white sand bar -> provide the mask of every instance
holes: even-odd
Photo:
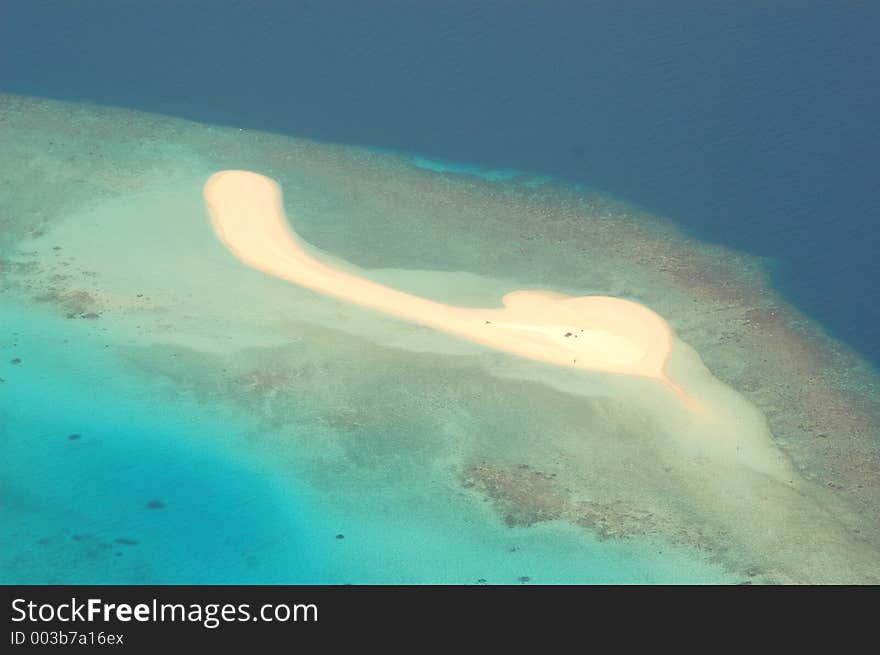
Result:
[[[217,235],[238,258],[254,268],[324,294],[455,335],[515,355],[567,367],[649,378],[661,381],[694,408],[693,399],[668,377],[665,368],[672,349],[674,335],[665,320],[645,306],[623,299],[601,296],[574,297],[552,292],[514,291],[504,296],[502,308],[467,308],[448,305],[405,293],[324,264],[308,253],[290,227],[283,211],[281,189],[272,179],[249,171],[231,170],[216,173],[205,183],[204,194]]]

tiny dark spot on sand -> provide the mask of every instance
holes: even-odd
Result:
[[[161,509],[165,508],[165,503],[159,500],[150,500],[146,505],[147,508],[153,510]]]
[[[485,320],[485,324],[490,324],[491,322],[487,320],[486,322]]]
[[[341,540],[345,538],[344,535],[345,534],[340,533],[335,536],[335,537],[337,540]]]
[[[572,333],[570,332],[568,332],[563,336],[568,337],[572,336]]]
[[[518,581],[521,583],[527,583],[530,581],[530,577],[528,576],[522,576],[518,578]]]
[[[16,358],[11,359],[10,362],[11,364],[16,365],[20,364],[22,362],[21,358],[16,357]]]
[[[53,246],[52,250],[56,251],[60,251],[62,248],[63,247],[59,246],[55,245],[57,246]]]
[[[68,434],[68,439],[72,441],[78,440],[82,437],[81,436],[80,434],[70,434],[69,436]]]
[[[115,543],[128,546],[133,546],[138,545],[139,541],[126,538],[117,538],[113,540]]]
[[[143,294],[139,294],[141,293],[137,294],[136,295],[137,298],[142,298],[143,296]]]

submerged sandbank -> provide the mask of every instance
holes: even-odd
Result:
[[[665,580],[684,580],[667,557],[674,543],[698,552],[693,559],[711,558],[743,581],[873,581],[880,569],[877,377],[770,288],[763,264],[742,254],[689,239],[663,220],[602,196],[550,183],[539,187],[426,171],[402,157],[246,130],[213,127],[125,110],[0,96],[5,217],[0,242],[2,293],[70,320],[83,334],[53,348],[75,348],[85,338],[142,381],[155,407],[191,397],[212,413],[246,425],[244,434],[227,429],[199,447],[257,450],[272,469],[308,482],[323,506],[374,502],[377,530],[387,532],[383,516],[421,517],[445,535],[472,528],[443,519],[455,502],[488,510],[481,520],[501,543],[559,521],[611,539],[610,550],[660,538]],[[264,172],[284,187],[288,211],[306,244],[340,256],[359,277],[452,306],[493,307],[508,290],[532,288],[634,299],[669,319],[676,335],[665,372],[711,411],[691,413],[657,380],[556,365],[518,357],[294,285],[242,265],[215,238],[204,208],[203,183],[214,171],[241,168]],[[25,361],[0,372],[8,389],[20,383],[12,373],[29,364]],[[398,543],[369,552],[390,567],[404,565],[383,559]],[[548,562],[569,557],[546,542]],[[657,563],[634,559],[630,565],[657,570]],[[496,560],[511,556],[501,547]]]
[[[256,269],[320,293],[529,359],[555,365],[568,371],[613,374],[623,382],[605,386],[604,393],[614,400],[621,425],[628,424],[627,414],[651,416],[652,426],[639,436],[641,453],[654,451],[640,466],[648,472],[654,457],[691,469],[678,489],[680,497],[703,525],[731,527],[729,521],[748,505],[763,502],[789,508],[782,524],[773,512],[753,514],[749,523],[730,532],[731,543],[704,538],[703,548],[743,547],[756,550],[756,561],[766,561],[765,553],[784,544],[786,554],[777,558],[776,580],[799,581],[804,567],[822,579],[833,579],[826,571],[828,556],[850,561],[835,563],[830,569],[849,568],[847,575],[862,576],[874,556],[836,526],[816,540],[810,553],[797,553],[797,544],[814,525],[830,526],[837,521],[826,503],[798,500],[814,493],[773,443],[763,416],[731,388],[716,381],[693,350],[677,340],[667,323],[657,314],[636,302],[605,296],[574,297],[553,292],[515,291],[504,295],[502,308],[474,308],[449,305],[406,293],[350,272],[345,266],[329,266],[313,256],[287,224],[279,186],[269,178],[249,171],[229,170],[212,175],[203,190],[217,237],[241,260]],[[541,504],[549,502],[558,515],[594,526],[593,511],[558,495],[553,486],[541,488],[538,502],[526,497],[514,505],[524,517],[547,509]],[[470,468],[469,482],[481,487],[503,507],[511,503],[502,492],[511,473],[481,464]],[[562,379],[550,373],[541,381],[572,393],[584,393],[582,378]],[[676,409],[658,392],[661,385],[672,389],[682,401]],[[653,390],[624,381],[635,377],[663,383]],[[674,371],[682,385],[673,381],[669,371]]]

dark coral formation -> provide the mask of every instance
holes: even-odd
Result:
[[[485,463],[467,467],[462,483],[466,487],[476,487],[490,498],[503,517],[506,524],[510,526],[528,526],[544,521],[550,521],[566,517],[570,509],[570,504],[559,485],[555,483],[551,474],[546,474],[526,466],[510,470],[494,468]]]
[[[710,539],[698,527],[682,528],[666,517],[623,501],[602,502],[573,499],[571,491],[560,482],[555,474],[543,472],[525,464],[514,467],[495,466],[484,462],[466,467],[462,475],[462,486],[478,490],[490,500],[508,526],[528,527],[545,521],[564,520],[582,527],[597,535],[601,539],[626,539],[648,535],[662,537],[674,543],[699,546],[707,552],[718,550],[717,539]]]
[[[94,294],[87,291],[75,289],[60,289],[56,287],[50,287],[44,292],[34,296],[34,301],[41,303],[50,303],[58,306],[67,318],[80,318],[92,320],[99,318],[100,314],[96,309],[101,305]]]

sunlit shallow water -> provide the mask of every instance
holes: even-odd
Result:
[[[5,159],[2,325],[3,552],[0,580],[14,582],[465,582],[668,582],[866,578],[877,549],[855,509],[832,521],[816,509],[840,499],[815,496],[813,480],[827,474],[815,452],[781,448],[797,440],[803,402],[821,411],[831,392],[856,394],[877,384],[869,368],[808,332],[809,340],[771,317],[790,311],[764,286],[761,265],[730,251],[694,244],[659,220],[607,199],[534,180],[367,151],[206,126],[130,112],[4,97]],[[256,169],[282,182],[288,211],[305,239],[378,280],[446,302],[489,307],[510,289],[540,288],[631,297],[661,312],[735,396],[745,391],[769,418],[774,447],[796,466],[798,479],[767,482],[739,461],[723,462],[675,441],[685,423],[656,413],[657,391],[601,377],[561,378],[554,371],[327,299],[253,271],[237,262],[212,234],[200,190],[210,173],[229,167]],[[831,556],[830,570],[791,569],[806,526]],[[822,400],[762,396],[796,376],[822,381]],[[840,414],[825,410],[820,419],[862,435],[878,427],[852,403]],[[779,526],[782,554],[766,549],[767,526]],[[782,358],[769,364],[755,342],[769,337],[783,339],[761,347]]]
[[[180,584],[191,583],[390,583],[394,582],[515,583],[523,576],[542,583],[589,582],[712,581],[725,577],[695,554],[652,543],[602,543],[559,525],[535,530],[510,530],[477,504],[450,494],[444,487],[412,491],[420,500],[407,509],[348,496],[327,498],[306,488],[294,475],[259,461],[242,446],[223,447],[220,437],[244,430],[184,398],[157,403],[158,392],[120,367],[102,343],[79,324],[54,317],[43,310],[10,305],[3,308],[4,326],[13,342],[6,347],[20,362],[6,366],[2,472],[4,505],[2,579],[4,583]]]

